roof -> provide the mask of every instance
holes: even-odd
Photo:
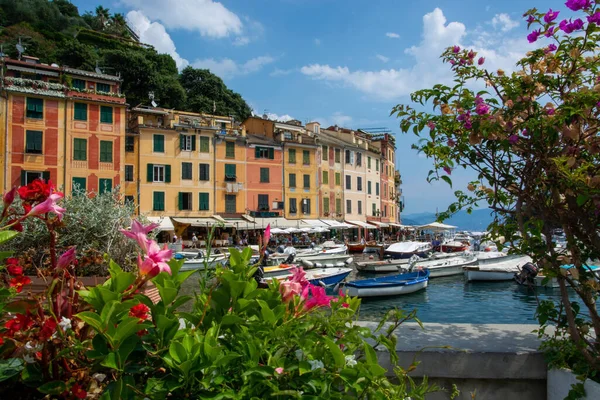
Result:
[[[273,146],[277,147],[281,147],[281,144],[270,138],[260,135],[251,134],[247,134],[246,136],[248,144],[255,144]]]
[[[117,76],[104,74],[77,69],[66,67],[62,67],[63,71],[69,74],[83,76],[96,79],[116,82],[120,82],[121,78]]]

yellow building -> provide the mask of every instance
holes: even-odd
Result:
[[[232,218],[239,217],[246,214],[246,195],[245,190],[247,186],[248,182],[246,174],[246,144],[245,131],[231,130],[231,122],[223,118],[216,120],[223,124],[223,130],[215,134],[215,149],[216,151],[214,164],[215,174],[215,183],[214,200],[216,207],[216,214],[228,218]]]

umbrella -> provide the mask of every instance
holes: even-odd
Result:
[[[271,230],[271,234],[275,234],[288,233],[285,230],[278,228],[272,228]]]

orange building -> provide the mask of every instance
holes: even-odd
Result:
[[[248,214],[254,217],[278,217],[283,210],[283,186],[282,163],[282,150],[281,146],[271,139],[267,137],[258,135],[247,135],[246,164],[246,201]]]

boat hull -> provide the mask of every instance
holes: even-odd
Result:
[[[332,286],[336,285],[344,280],[353,270],[349,268],[338,268],[334,269],[330,268],[325,269],[318,269],[310,270],[306,271],[305,277],[310,283],[314,285],[327,286]]]
[[[419,269],[428,269],[430,273],[430,278],[443,277],[447,276],[462,275],[463,273],[463,267],[471,266],[477,264],[477,260],[475,257],[471,258],[443,258],[438,260],[424,261],[418,261],[412,266],[412,270]]]
[[[427,280],[422,282],[419,282],[413,285],[391,287],[381,288],[360,288],[345,286],[343,290],[350,296],[363,298],[370,297],[382,297],[395,296],[413,293],[426,288],[428,284]]]
[[[214,269],[219,264],[224,264],[226,261],[226,257],[222,256],[223,257],[211,257],[205,265],[205,259],[190,259],[186,260],[180,270],[182,271],[195,270],[204,270],[207,266],[209,270],[210,269]]]
[[[410,253],[400,252],[394,252],[387,250],[386,250],[384,254],[389,256],[393,259],[409,259],[415,255],[421,258],[427,258],[428,256],[428,252],[426,251],[408,252]]]
[[[351,253],[362,253],[365,249],[366,245],[365,244],[357,243],[350,243],[346,246],[348,247],[348,252]]]
[[[382,273],[397,272],[401,269],[399,264],[394,264],[384,263],[382,264],[369,265],[361,266],[357,266],[357,270],[361,272],[372,273]]]
[[[514,272],[491,271],[487,271],[474,269],[464,269],[464,275],[467,281],[508,281],[514,279]]]

